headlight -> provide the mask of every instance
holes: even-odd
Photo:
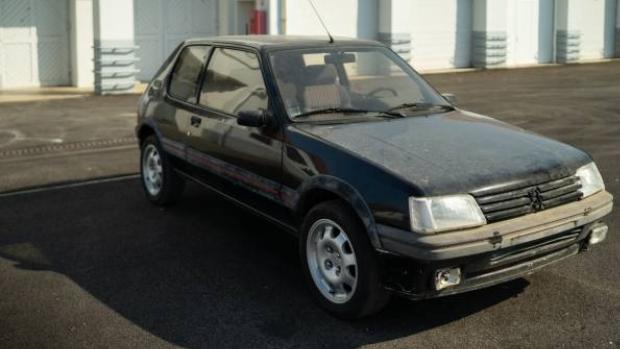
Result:
[[[480,226],[486,224],[486,220],[478,205],[473,197],[469,195],[454,195],[452,196],[424,197],[420,198],[412,197],[409,199],[409,203],[412,231],[420,233],[434,233],[442,231],[452,230]]]
[[[594,162],[592,162],[584,166],[583,166],[577,170],[576,174],[579,178],[582,186],[580,190],[582,193],[584,198],[596,193],[605,189],[604,183],[599,171],[597,167]]]

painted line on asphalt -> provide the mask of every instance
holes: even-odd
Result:
[[[133,174],[129,175],[125,175],[121,176],[104,178],[67,183],[34,188],[14,191],[4,193],[0,193],[0,198],[23,195],[43,192],[57,190],[87,186],[92,185],[105,183],[116,182],[127,180],[140,178],[140,174]]]
[[[111,147],[103,148],[89,149],[74,151],[61,152],[45,153],[37,155],[28,156],[20,157],[14,157],[4,158],[0,157],[0,163],[4,163],[31,162],[37,160],[57,158],[61,158],[66,157],[80,155],[85,155],[108,152],[115,152],[127,150],[134,150],[139,151],[139,147],[136,145],[125,145],[123,146]]]
[[[64,143],[60,143],[40,145],[30,147],[13,149],[0,150],[0,158],[9,158],[24,157],[44,154],[55,153],[72,152],[84,150],[104,149],[114,147],[132,145],[137,146],[138,142],[135,137],[122,137],[124,138],[90,140],[77,142]],[[9,132],[13,132],[14,138],[9,141],[10,144],[14,139],[23,140],[28,139],[18,131],[9,130]]]

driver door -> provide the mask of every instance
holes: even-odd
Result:
[[[283,214],[280,196],[282,145],[280,129],[276,127],[270,128],[260,128],[237,125],[237,117],[240,111],[268,110],[269,102],[257,52],[216,46],[213,51],[203,78],[198,104],[200,109],[190,117],[190,125],[188,135],[188,160],[199,169],[201,176],[208,180],[207,184],[216,184],[220,190],[244,203],[251,204],[254,208],[279,216]]]

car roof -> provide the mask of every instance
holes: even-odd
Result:
[[[193,38],[185,41],[185,45],[194,44],[229,44],[250,47],[260,50],[290,49],[301,48],[330,47],[349,46],[385,46],[377,41],[343,37],[334,37],[334,42],[330,44],[328,36],[300,36],[278,35],[240,35],[238,36],[223,36],[200,38]]]

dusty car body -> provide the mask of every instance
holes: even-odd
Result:
[[[607,226],[600,220],[612,210],[612,201],[590,156],[581,150],[481,115],[458,109],[441,96],[392,51],[377,42],[341,38],[330,44],[324,38],[256,36],[188,40],[180,46],[163,65],[140,100],[136,132],[141,143],[143,183],[148,199],[158,204],[169,204],[179,197],[185,179],[199,183],[300,237],[300,252],[311,291],[322,307],[341,317],[360,317],[379,310],[392,293],[419,300],[467,291],[514,279],[583,251],[606,238]]]

